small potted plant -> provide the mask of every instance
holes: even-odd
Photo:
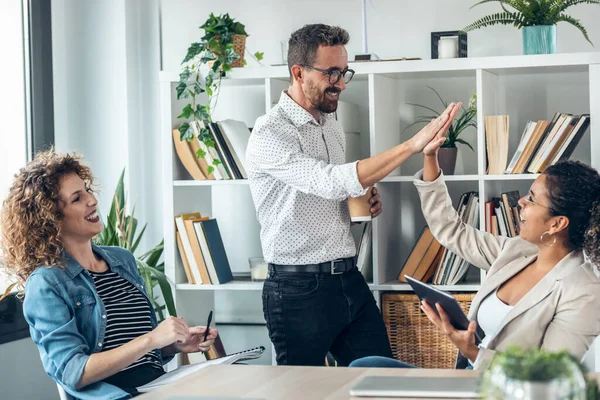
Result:
[[[525,400],[580,399],[597,399],[597,385],[595,381],[586,379],[586,369],[572,356],[567,351],[551,352],[535,348],[525,350],[514,346],[505,351],[497,354],[489,367],[483,374],[481,388],[482,397],[486,399],[521,399]]]
[[[523,54],[551,54],[556,53],[556,23],[563,21],[569,23],[579,29],[587,41],[593,45],[586,30],[579,20],[565,13],[568,8],[578,4],[600,4],[599,0],[497,0],[484,0],[474,4],[471,8],[481,4],[496,1],[500,3],[502,11],[481,18],[461,30],[466,32],[485,27],[499,24],[506,25],[512,25],[522,30],[523,46]]]
[[[473,147],[467,142],[458,136],[469,127],[477,128],[476,119],[477,114],[476,99],[476,94],[473,94],[467,107],[462,106],[462,112],[460,116],[456,118],[449,128],[445,142],[439,150],[439,162],[441,170],[447,175],[453,175],[455,169],[457,154],[457,144],[462,144],[467,146],[473,151]],[[441,112],[429,107],[420,104],[408,103],[407,104],[430,111],[431,115],[418,116],[416,121],[406,127],[403,132],[410,127],[417,124],[427,124],[433,119],[438,117]],[[426,86],[436,94],[443,106],[442,112],[448,105],[434,88]]]

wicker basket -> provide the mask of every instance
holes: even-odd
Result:
[[[420,308],[420,299],[414,294],[382,293],[382,304],[383,316],[390,342],[394,358],[423,368],[454,368],[457,351],[456,347],[451,343],[427,317]],[[476,293],[462,293],[453,295],[466,313]]]
[[[236,34],[232,36],[232,41],[233,49],[238,56],[239,54],[239,58],[234,60],[230,65],[234,68],[237,67],[243,67],[244,65],[245,44],[247,36],[243,35]],[[208,64],[209,68],[212,68],[214,61],[210,61]]]
[[[235,53],[239,55],[239,58],[233,61],[231,64],[232,67],[243,67],[244,58],[245,50],[246,36],[237,34],[233,36],[233,49]]]

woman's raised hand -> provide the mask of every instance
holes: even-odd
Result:
[[[428,151],[427,155],[434,155],[445,140],[446,134],[450,126],[453,122],[455,116],[463,103],[451,103],[448,106],[440,116],[434,119],[409,140],[414,154],[424,151]]]

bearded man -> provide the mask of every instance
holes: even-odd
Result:
[[[326,353],[330,352],[340,365],[346,366],[355,359],[374,355],[392,357],[386,330],[376,302],[355,261],[356,247],[350,231],[351,222],[346,199],[365,195],[367,189],[386,176],[412,155],[420,152],[432,140],[441,140],[459,107],[452,103],[445,112],[409,140],[373,157],[345,164],[345,136],[335,114],[340,94],[353,77],[354,71],[348,67],[348,56],[345,46],[350,39],[345,29],[319,24],[305,26],[292,34],[288,45],[288,67],[290,75],[290,87],[282,92],[279,103],[257,120],[249,141],[246,157],[250,188],[261,228],[261,241],[264,258],[269,264],[269,273],[263,289],[263,310],[270,338],[275,348],[278,365],[324,365]],[[377,217],[383,210],[377,190],[373,188],[370,200],[372,217]]]

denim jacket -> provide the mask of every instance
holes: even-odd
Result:
[[[65,252],[64,267],[39,268],[32,273],[26,283],[23,309],[25,318],[29,325],[31,337],[38,347],[44,368],[48,375],[70,394],[79,399],[121,399],[131,397],[128,393],[117,387],[101,381],[89,385],[77,390],[76,386],[79,381],[90,354],[101,352],[106,328],[106,311],[103,303],[97,293],[91,275],[78,262]],[[148,301],[144,288],[144,281],[138,271],[134,256],[127,250],[117,247],[100,247],[93,245],[93,249],[109,266],[111,270],[130,282],[142,292]],[[157,326],[156,314],[152,311],[151,316],[153,328]],[[154,350],[161,357],[161,350]],[[163,360],[163,364],[169,360]]]

